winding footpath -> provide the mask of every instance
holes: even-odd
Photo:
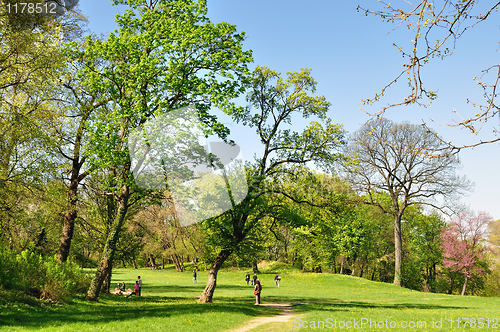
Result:
[[[356,302],[370,302],[393,301],[400,301],[397,299],[378,299],[376,300],[341,300],[319,301],[293,302],[267,303],[259,305],[261,306],[281,309],[284,311],[278,315],[274,316],[266,317],[259,317],[251,320],[245,325],[235,329],[225,331],[227,332],[246,332],[251,330],[261,325],[269,323],[285,323],[292,319],[293,315],[292,304],[301,303],[323,303]],[[424,298],[421,300],[429,300],[444,299],[446,298]]]
[[[280,303],[268,303],[262,304],[259,306],[274,308],[283,309],[283,312],[278,315],[269,317],[259,317],[249,321],[247,324],[241,327],[227,331],[228,332],[246,332],[251,330],[259,326],[264,324],[277,322],[280,323],[286,323],[291,319],[293,315],[293,311],[290,302],[284,302]]]

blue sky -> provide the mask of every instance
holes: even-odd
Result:
[[[318,82],[317,93],[326,97],[332,104],[329,114],[333,121],[343,124],[350,133],[370,118],[365,112],[377,112],[383,106],[392,102],[398,102],[408,95],[406,83],[402,83],[390,90],[385,98],[371,107],[360,109],[362,99],[371,98],[377,93],[400,72],[404,60],[392,43],[409,48],[413,33],[404,28],[393,31],[394,25],[380,21],[379,17],[368,16],[356,11],[357,5],[369,9],[382,9],[381,4],[376,0],[342,1],[320,0],[305,1],[289,0],[208,0],[209,18],[215,23],[223,21],[236,25],[239,31],[245,31],[248,37],[244,44],[244,48],[253,50],[254,65],[265,65],[284,74],[288,71],[298,71],[302,68],[312,68],[312,75]],[[491,121],[477,137],[466,131],[444,125],[458,118],[454,110],[467,117],[477,113],[465,100],[483,101],[482,92],[473,80],[483,70],[499,61],[498,41],[500,36],[499,12],[489,19],[471,30],[459,40],[454,55],[444,60],[435,60],[423,69],[427,87],[438,92],[438,99],[428,108],[413,106],[395,108],[388,111],[385,116],[394,121],[426,122],[446,140],[459,144],[469,144],[492,136],[491,126],[499,127],[500,119]],[[499,199],[500,177],[497,170],[500,163],[500,144],[491,144],[459,152],[463,167],[459,172],[475,183],[475,191],[462,201],[476,211],[486,211],[496,219],[500,219],[500,205]],[[115,29],[114,16],[124,12],[125,6],[112,6],[109,0],[86,0],[80,2],[80,8],[89,20],[89,27],[93,32],[107,34]],[[242,148],[246,159],[257,150],[251,130],[234,125],[226,119],[228,126],[239,134],[233,137]]]

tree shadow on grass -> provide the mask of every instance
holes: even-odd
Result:
[[[80,324],[101,324],[119,321],[126,321],[146,318],[171,317],[186,315],[201,315],[210,313],[213,319],[213,314],[231,313],[238,312],[250,317],[276,315],[280,313],[279,309],[254,306],[252,302],[245,299],[240,299],[215,301],[211,304],[198,304],[192,297],[189,301],[182,299],[171,300],[164,297],[133,297],[127,298],[110,295],[106,295],[98,302],[89,302],[82,299],[76,300],[70,305],[54,305],[46,307],[41,307],[18,306],[9,310],[3,310],[0,314],[0,325],[33,328],[45,328],[53,326]]]

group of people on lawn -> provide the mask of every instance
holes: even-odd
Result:
[[[117,288],[114,293],[118,295],[124,295],[129,296],[133,294],[138,295],[136,296],[141,296],[142,280],[139,275],[134,285],[134,293],[129,288],[127,292],[125,282],[119,283]],[[248,286],[250,281],[252,286],[254,284],[254,294],[256,297],[256,305],[262,304],[261,303],[260,297],[262,289],[262,285],[260,279],[259,280],[256,273],[251,279],[250,277],[250,273],[247,273],[245,279]],[[279,285],[281,278],[278,274],[276,274],[274,280],[277,288]],[[196,270],[193,270],[193,283],[197,284],[197,274]]]
[[[254,285],[254,294],[256,297],[256,303],[254,304],[258,305],[261,304],[260,295],[261,297],[262,285],[260,279],[258,279],[257,274],[254,273],[254,277],[250,278],[250,273],[247,273],[245,279],[245,280],[248,286],[250,281],[250,285]],[[279,287],[279,285],[281,278],[278,274],[276,274],[274,280],[276,284],[276,287]]]
[[[130,287],[127,292],[125,282],[119,283],[118,282],[118,287],[119,288],[115,289],[114,294],[121,295],[129,296],[133,294],[137,296],[141,296],[142,282],[142,280],[140,276],[138,276],[138,280],[137,280],[134,285],[134,289],[133,293]]]

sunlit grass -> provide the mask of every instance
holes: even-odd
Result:
[[[80,295],[67,304],[35,305],[28,300],[23,303],[1,302],[0,330],[11,331],[41,330],[54,331],[103,331],[108,330],[129,331],[222,331],[241,326],[253,318],[278,314],[279,310],[254,305],[253,286],[246,286],[245,275],[250,269],[224,270],[219,273],[213,304],[203,305],[196,302],[206,284],[207,272],[198,272],[198,284],[192,283],[192,269],[179,273],[171,270],[125,269],[114,269],[113,285],[123,280],[130,289],[139,274],[143,280],[142,297],[125,297],[110,295],[101,295],[99,302],[87,302]],[[442,331],[464,331],[463,325],[450,329],[449,319],[466,318],[489,318],[492,329],[492,319],[500,317],[500,298],[465,297],[417,292],[387,284],[373,282],[359,278],[340,275],[287,272],[279,274],[283,277],[279,288],[274,285],[274,273],[258,274],[263,284],[262,302],[292,302],[295,320],[287,323],[272,323],[260,326],[254,331],[297,331],[298,323],[312,327],[311,322],[352,322],[366,319],[375,322],[386,321],[399,323],[403,321],[426,322],[428,331],[432,329],[432,322],[443,320]],[[363,331],[380,331],[386,328],[370,328],[365,325]]]

